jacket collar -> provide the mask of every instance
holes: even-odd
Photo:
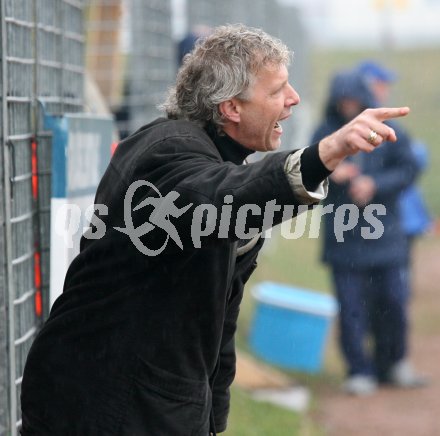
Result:
[[[236,164],[242,164],[246,157],[253,153],[253,150],[248,149],[239,143],[223,132],[220,135],[215,125],[210,122],[206,128],[208,134],[216,146],[223,160],[232,162]]]

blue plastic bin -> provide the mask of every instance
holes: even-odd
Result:
[[[325,347],[331,323],[337,312],[338,308],[337,302],[333,296],[312,291],[270,282],[264,282],[253,288],[252,293],[256,301],[256,309],[250,335],[250,343],[254,352],[265,361],[287,369],[293,369],[316,374],[321,369]]]

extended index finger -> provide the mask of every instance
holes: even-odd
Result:
[[[397,108],[377,108],[372,110],[376,113],[375,114],[376,118],[380,121],[384,121],[389,119],[402,117],[407,115],[410,111],[410,107],[399,107]]]

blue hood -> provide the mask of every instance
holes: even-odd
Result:
[[[337,114],[337,104],[343,99],[354,99],[359,101],[364,108],[376,107],[377,105],[368,85],[362,75],[356,71],[343,71],[334,75],[331,81],[327,106],[327,114]]]

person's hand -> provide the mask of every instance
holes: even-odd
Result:
[[[360,172],[358,165],[350,162],[341,162],[335,169],[330,176],[331,180],[337,184],[341,184],[349,181],[358,176],[359,176]]]
[[[376,191],[376,185],[374,180],[372,177],[365,175],[361,175],[351,181],[349,190],[348,192],[353,201],[357,206],[362,207],[366,206],[372,199]]]
[[[333,171],[339,163],[346,157],[357,153],[361,151],[368,152],[372,151],[384,141],[390,141],[394,142],[398,139],[393,129],[385,124],[384,121],[394,118],[405,116],[409,113],[409,107],[401,107],[399,108],[385,108],[367,109],[334,133],[321,140],[319,144],[319,153],[321,160],[328,170]]]

